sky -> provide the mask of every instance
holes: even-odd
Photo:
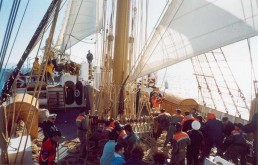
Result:
[[[21,2],[17,17],[11,38],[6,56],[6,58],[10,54],[10,59],[7,66],[14,66],[18,62],[24,51],[26,47],[33,35],[37,27],[44,15],[52,0],[29,0],[29,4],[26,12],[15,44],[11,54],[10,53],[10,47],[11,48],[22,17],[24,11],[28,1],[26,0],[21,0]],[[149,0],[149,10],[152,12],[149,12],[150,18],[147,22],[151,25],[148,27],[153,27],[156,23],[157,19],[159,18],[159,14],[154,13],[161,13],[164,7],[168,0],[159,0],[159,2],[156,0]],[[4,0],[2,6],[0,13],[0,43],[2,43],[4,35],[5,30],[13,1],[11,0]],[[84,59],[88,49],[86,44],[80,44],[75,46],[72,50],[77,52],[77,57]],[[61,29],[65,7],[63,7],[60,13],[60,16],[57,23],[56,32],[54,38],[56,40],[58,33]],[[37,46],[31,54],[30,54],[28,59],[32,59],[27,62],[32,63],[37,51],[38,47]],[[149,28],[149,35],[153,28]],[[64,3],[67,0],[63,0]],[[40,53],[42,54],[42,50]]]
[[[30,0],[28,5],[27,12],[26,12],[18,35],[12,53],[11,52],[9,63],[12,63],[8,66],[12,66],[12,64],[16,64],[19,60],[33,35],[36,29],[48,7],[51,1],[52,0],[45,0],[41,1],[35,0]],[[2,6],[2,8],[0,14],[0,19],[4,21],[0,21],[0,43],[2,43],[4,34],[9,16],[11,8],[13,1],[11,0],[4,0]],[[7,57],[10,53],[10,48],[12,47],[14,39],[16,34],[23,14],[27,3],[29,1],[25,0],[21,0],[20,7],[18,12],[17,17],[9,44],[8,50],[6,54]]]

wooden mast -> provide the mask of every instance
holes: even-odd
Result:
[[[1,105],[0,108],[0,129],[1,133],[0,138],[0,147],[1,153],[0,153],[1,155],[0,160],[0,164],[6,164],[10,163],[8,161],[8,157],[7,148],[8,148],[7,144],[8,140],[7,142],[8,137],[7,128],[7,124],[6,126],[7,122],[6,111],[5,106]]]
[[[115,87],[115,97],[114,102],[115,100],[114,106],[112,111],[111,109],[111,117],[116,117],[118,113],[118,107],[119,95],[121,87],[128,73],[128,50],[129,32],[130,2],[130,0],[117,0],[117,9],[116,20],[115,39],[114,56],[113,71],[113,75],[112,79]]]

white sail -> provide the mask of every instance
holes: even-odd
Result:
[[[253,0],[244,1],[242,0],[173,0],[166,11],[158,26],[145,50],[143,51],[141,59],[133,74],[132,79],[151,73],[179,62],[201,54],[229,44],[257,35],[258,31],[258,13],[257,2]]]
[[[70,0],[68,4],[63,25],[63,26],[59,35],[58,40],[56,45],[61,45],[61,50],[64,51],[68,49],[80,41],[94,33],[103,27],[102,23],[103,17],[103,0]]]

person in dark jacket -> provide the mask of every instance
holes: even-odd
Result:
[[[203,136],[200,130],[201,125],[199,121],[193,121],[191,125],[192,126],[192,130],[187,131],[187,135],[188,134],[191,141],[191,144],[187,146],[187,151],[186,156],[187,160],[187,164],[190,165],[191,165],[193,161],[194,165],[199,165],[199,161],[198,158],[202,144],[203,144]]]
[[[258,145],[257,143],[258,139],[258,129],[257,131],[258,127],[258,113],[255,113],[253,116],[252,121],[248,124],[243,126],[242,130],[247,133],[254,133],[254,142],[253,140],[254,151],[253,156],[254,154],[253,163],[251,164],[255,165],[258,165],[258,155],[257,157]]]
[[[125,150],[125,159],[127,160],[130,156],[130,154],[134,146],[140,143],[140,140],[138,136],[133,132],[132,127],[130,124],[126,124],[124,127],[125,133],[126,131],[127,136],[125,140],[126,147]]]
[[[58,130],[54,123],[55,123],[55,122],[57,115],[55,114],[50,114],[48,117],[48,121],[43,122],[42,127],[43,132],[44,136],[43,142],[41,143],[44,143],[47,139],[52,137],[54,132],[57,131],[58,131]]]
[[[191,113],[188,111],[186,111],[185,114],[185,116],[181,123],[182,125],[182,131],[185,132],[186,132],[192,129],[192,126],[191,125],[193,121],[197,120],[197,119],[193,117]]]
[[[241,165],[246,165],[246,161],[247,145],[246,140],[242,131],[242,129],[243,125],[241,123],[237,123],[235,124],[235,128],[232,132],[229,138],[228,137],[228,141],[230,145],[224,155],[227,160],[231,160],[234,162],[232,163],[238,164],[238,156],[240,156],[240,161]]]
[[[167,165],[167,160],[166,162],[167,156],[164,152],[156,152],[153,154],[153,158],[155,165]]]
[[[224,136],[229,137],[230,136],[232,132],[235,128],[234,124],[230,121],[229,121],[228,117],[224,117],[223,116],[222,121],[224,127],[224,131],[223,129]]]
[[[86,154],[87,136],[88,123],[87,125],[88,121],[89,122],[88,118],[85,114],[85,110],[81,109],[80,112],[75,121],[76,122],[77,130],[77,135],[80,141],[80,157],[84,158]]]
[[[176,131],[175,124],[179,122],[181,123],[184,118],[183,114],[182,116],[181,114],[181,110],[180,109],[176,109],[176,114],[172,115],[170,125],[167,133],[165,142],[164,143],[164,147],[166,147],[168,143],[172,140],[173,135]]]
[[[227,146],[228,148],[230,144],[227,142],[230,142],[226,139],[231,135],[231,133],[235,128],[234,124],[230,121],[229,121],[228,117],[223,117],[222,120],[223,126],[224,128],[223,133],[224,137],[223,144],[222,149],[223,147],[223,151],[224,153],[227,149]]]
[[[156,133],[155,134],[155,139],[157,140],[159,138],[163,131],[168,131],[170,126],[171,116],[169,113],[167,113],[165,109],[161,109],[160,112],[160,114],[156,117],[153,119],[156,120],[158,124],[158,128]]]
[[[208,113],[206,119],[207,117],[207,121],[204,125],[204,137],[206,138],[206,142],[204,150],[204,157],[209,157],[211,149],[215,145],[217,149],[217,154],[218,156],[222,156],[222,151],[223,133],[223,125],[221,121],[217,120],[215,114],[211,113]]]
[[[142,146],[140,145],[135,145],[133,149],[132,150],[130,158],[128,159],[125,165],[147,165],[147,163],[146,163],[142,160],[144,156],[144,151]]]
[[[186,155],[186,150],[187,146],[191,144],[190,138],[189,137],[187,133],[183,132],[182,131],[182,127],[181,123],[178,123],[174,126],[176,126],[176,132],[173,137],[172,142],[172,150],[171,165],[173,165],[184,164]]]

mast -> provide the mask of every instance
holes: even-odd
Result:
[[[113,77],[112,78],[115,88],[115,101],[113,111],[111,111],[111,117],[116,117],[118,113],[119,102],[117,102],[121,99],[120,96],[120,90],[122,87],[123,82],[125,81],[126,77],[128,74],[128,51],[129,31],[129,27],[130,7],[130,0],[117,0],[117,6],[116,23],[116,27],[114,53],[113,73]]]
[[[7,135],[8,137],[7,130],[6,111],[5,107],[2,105],[0,105],[0,129],[1,133],[0,138],[0,147],[1,153],[0,153],[1,155],[0,160],[0,164],[8,164],[8,158],[7,147],[8,149],[7,142]]]

